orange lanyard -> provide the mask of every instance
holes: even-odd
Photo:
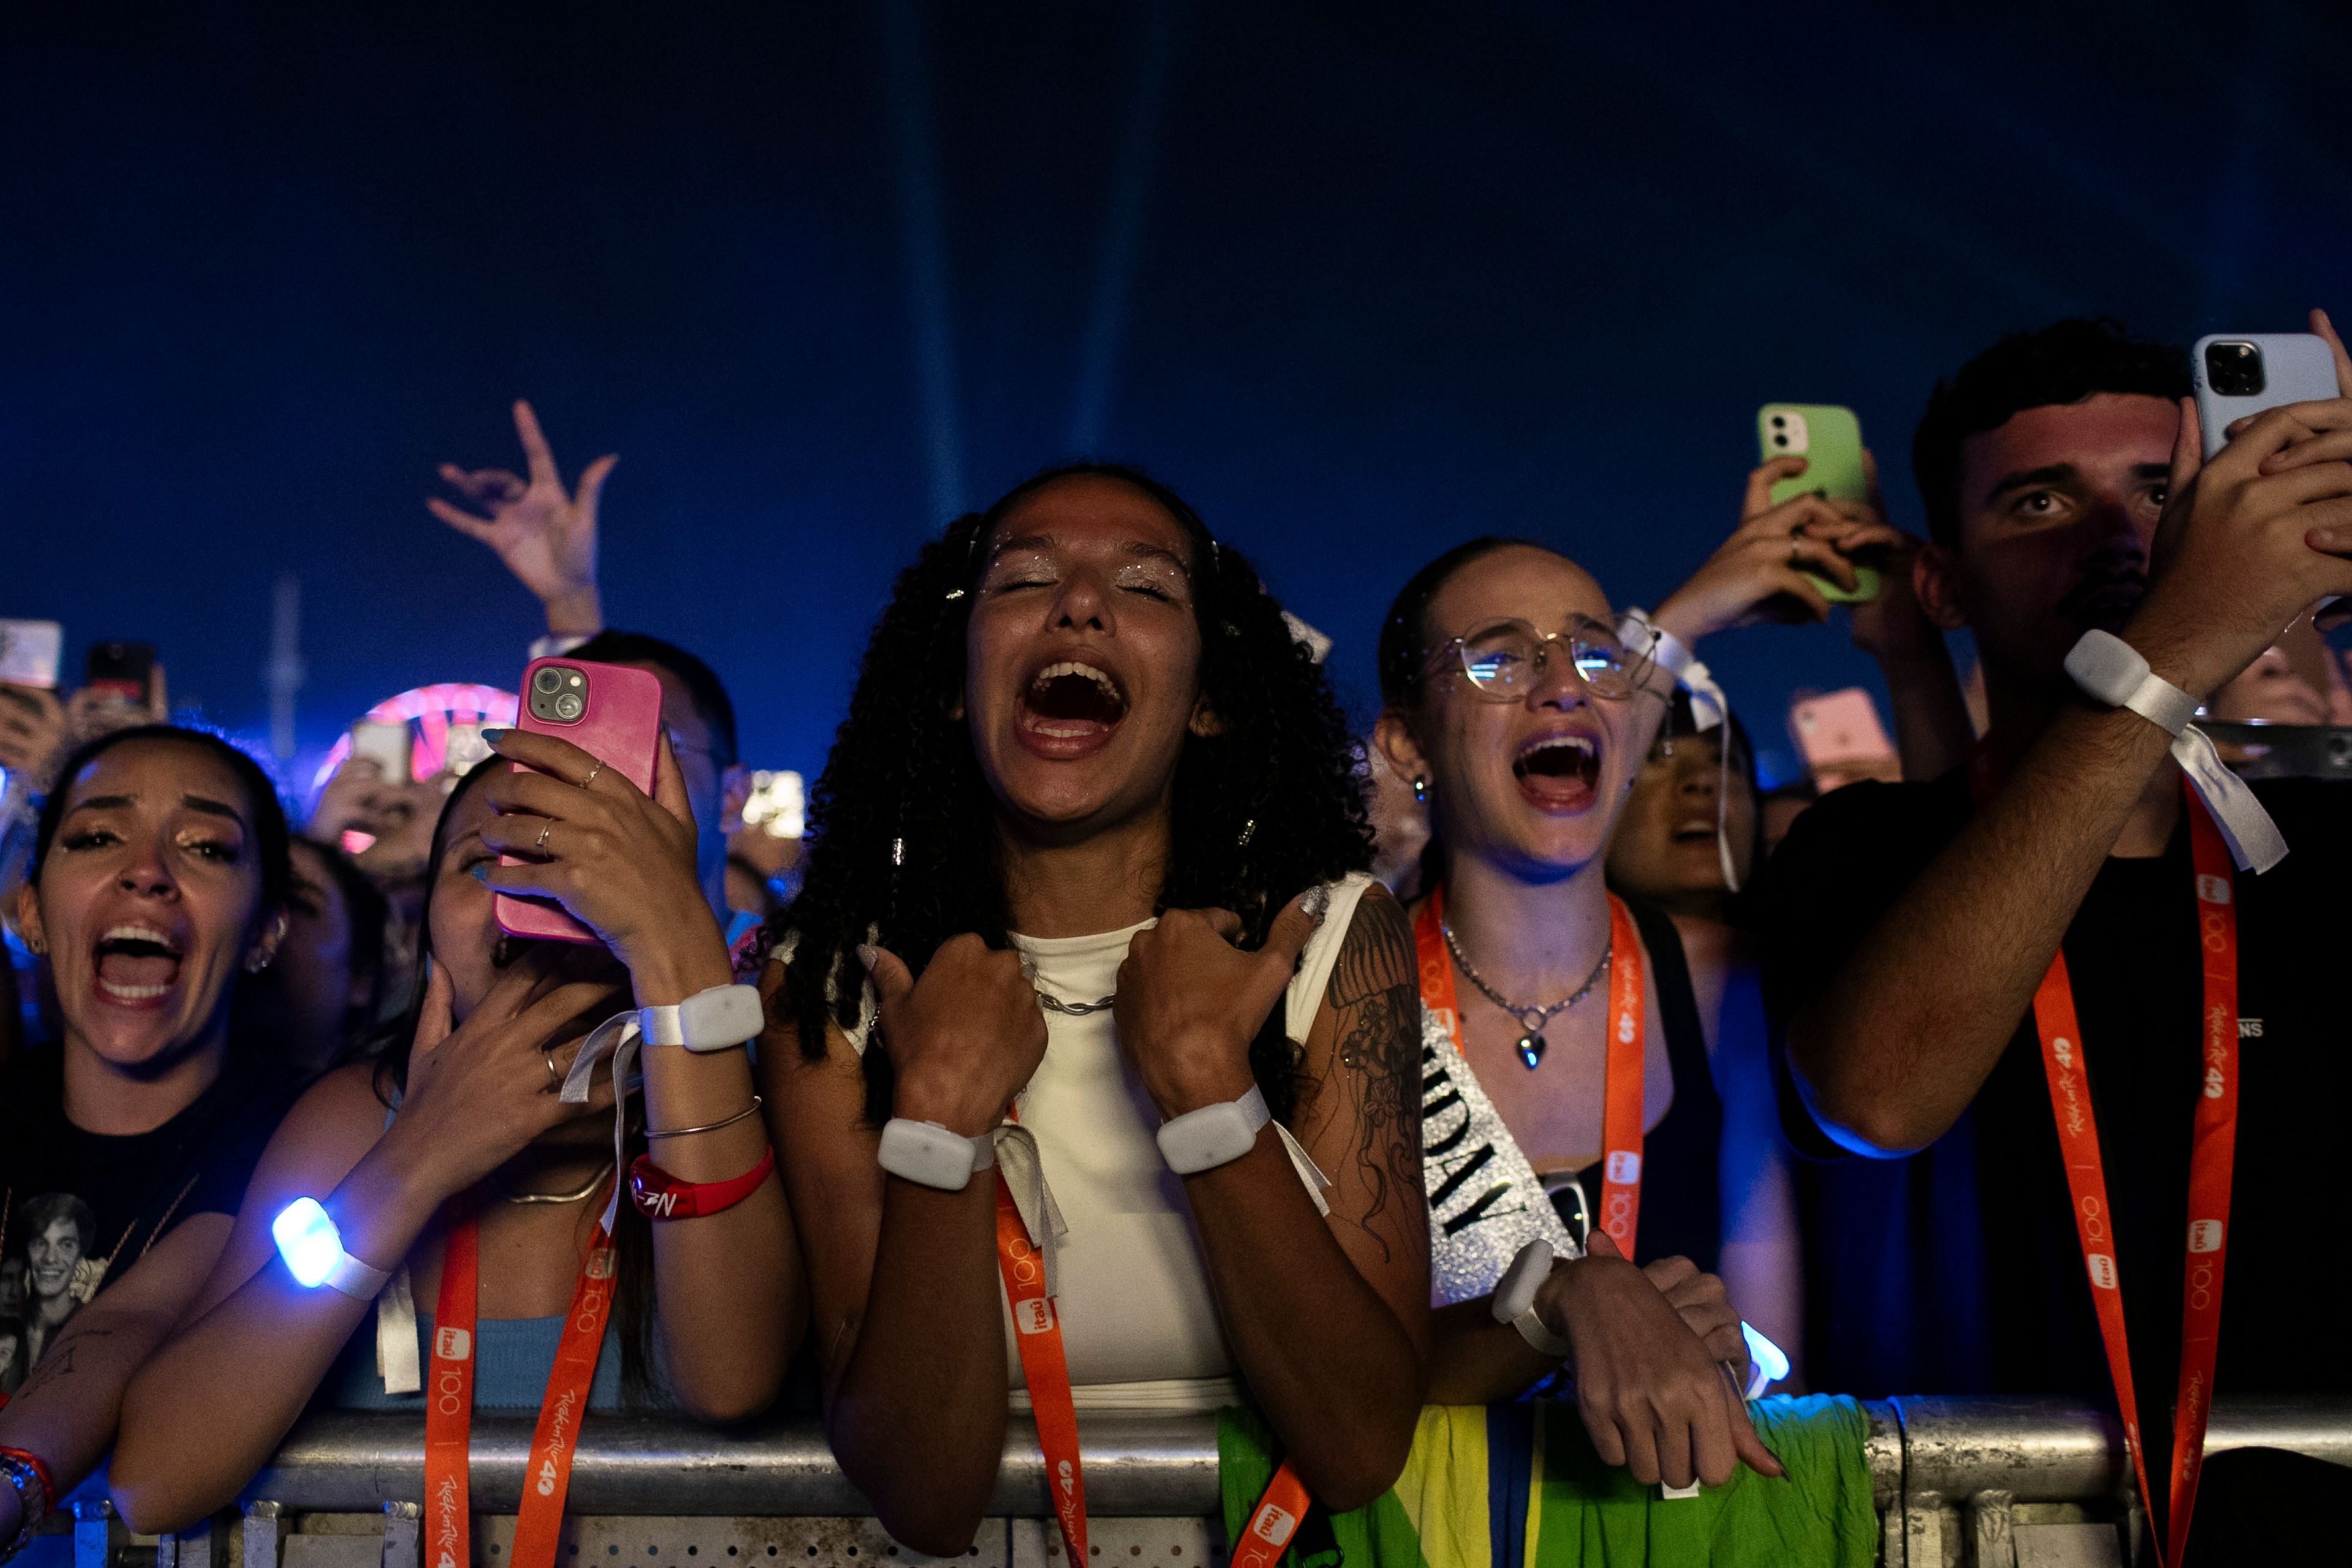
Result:
[[[1048,1486],[1070,1568],[1079,1568],[1089,1561],[1082,1468],[1071,1385],[1055,1301],[1045,1293],[1045,1272],[1000,1168],[995,1178],[995,1234],[1000,1269],[1016,1331],[1016,1345],[1047,1471]]]
[[[1609,895],[1611,923],[1611,1016],[1604,1060],[1603,1180],[1598,1223],[1628,1260],[1633,1258],[1639,1211],[1643,1137],[1643,1103],[1645,1044],[1643,952],[1630,911],[1613,893]],[[1458,1055],[1465,1055],[1453,967],[1442,931],[1444,889],[1431,890],[1415,920],[1415,942],[1422,1004],[1444,1023]]]
[[[2185,1546],[2201,1468],[2217,1351],[2237,1114],[2237,941],[2232,860],[2220,830],[2195,792],[2184,782],[2195,880],[2203,984],[2202,1089],[2193,1116],[2180,1362],[2168,1496],[2167,1545],[2158,1561],[2177,1564]],[[2150,1499],[2127,1342],[2104,1165],[2087,1081],[2087,1060],[2062,946],[2037,990],[2032,1010],[2092,1297],[2141,1497]]]
[[[447,1228],[426,1392],[425,1475],[425,1560],[430,1568],[467,1568],[469,1543],[468,1460],[478,1282],[478,1222],[470,1211],[454,1212]],[[580,1421],[589,1397],[612,1300],[614,1257],[609,1231],[600,1223],[585,1254],[571,1308],[566,1317],[525,1467],[525,1484],[509,1563],[514,1568],[553,1568]]]

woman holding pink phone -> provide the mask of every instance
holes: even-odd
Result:
[[[675,761],[660,742],[651,793],[567,740],[514,730],[484,732],[499,754],[469,773],[448,801],[434,837],[424,926],[430,962],[404,1037],[377,1059],[330,1073],[293,1109],[263,1158],[225,1252],[182,1330],[142,1371],[127,1395],[111,1479],[119,1509],[140,1530],[172,1529],[228,1502],[322,1386],[341,1405],[422,1408],[429,1388],[427,1489],[463,1489],[472,1409],[511,1408],[549,1410],[668,1402],[716,1421],[751,1415],[772,1400],[804,1321],[798,1253],[741,1043],[758,1029],[757,996],[732,985],[730,961],[695,875],[694,835]],[[512,1557],[535,1568],[551,1563],[571,1449],[554,1442],[525,1505]],[[551,900],[595,935],[593,945],[529,940],[501,931],[493,908],[499,891]],[[614,1043],[643,1065],[643,1088],[615,1125],[614,1069],[599,1061]],[[464,1530],[434,1547],[467,1561]]]

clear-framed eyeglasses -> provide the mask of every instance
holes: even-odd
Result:
[[[1520,701],[1541,683],[1548,661],[1556,651],[1564,655],[1580,683],[1596,698],[1618,701],[1632,696],[1638,686],[1638,675],[1611,627],[1589,617],[1576,616],[1563,631],[1543,632],[1523,619],[1503,618],[1442,644],[1432,651],[1423,673],[1431,675],[1456,662],[1475,693],[1496,701]]]

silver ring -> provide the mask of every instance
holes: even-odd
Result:
[[[545,823],[534,845],[534,852],[543,854],[546,850],[547,841],[554,822],[551,819]]]
[[[579,786],[584,790],[592,786],[595,778],[599,775],[605,766],[604,761],[598,760],[591,771]]]
[[[562,1076],[553,1061],[551,1053],[543,1053],[543,1059],[551,1076],[551,1087],[560,1092],[562,1085]]]

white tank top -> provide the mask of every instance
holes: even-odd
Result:
[[[1108,1009],[1081,1016],[1047,1012],[1048,1048],[1016,1105],[1020,1123],[1034,1133],[1046,1179],[1069,1229],[1057,1250],[1057,1305],[1076,1406],[1208,1411],[1237,1400],[1233,1359],[1218,1319],[1181,1178],[1167,1168],[1154,1138],[1161,1118],[1118,1044],[1113,1013]],[[1011,938],[1033,963],[1037,985],[1066,1003],[1092,1003],[1114,994],[1117,973],[1134,936],[1155,921],[1075,939]],[[1286,999],[1286,1032],[1303,1043],[1318,1010],[1358,902],[1372,879],[1353,875],[1330,886],[1326,918],[1309,942]],[[1027,1405],[1009,1310],[1003,1313],[1005,1352],[1015,1408]]]

